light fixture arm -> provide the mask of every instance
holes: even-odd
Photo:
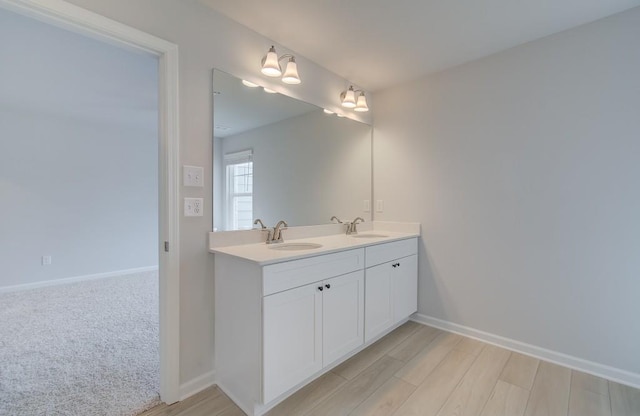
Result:
[[[292,59],[295,61],[295,56],[291,54],[285,54],[279,57],[278,58],[278,62],[282,61],[282,60],[287,58]],[[261,65],[264,66],[265,63],[267,58],[267,55],[265,55],[262,59],[261,61]]]
[[[295,60],[295,56],[291,54],[285,54],[281,56],[278,59],[279,62],[283,60],[283,59],[287,59],[287,58]]]
[[[353,90],[354,94],[361,93],[367,93],[363,90],[359,89],[353,89],[353,88],[352,84],[347,90],[343,91],[340,95],[343,100],[348,90]]]

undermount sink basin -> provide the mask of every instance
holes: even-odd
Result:
[[[267,248],[274,250],[285,251],[309,250],[321,248],[323,244],[311,243],[281,243],[277,244],[271,245]]]
[[[371,233],[367,234],[362,234],[350,235],[352,236],[350,237],[363,239],[368,238],[383,238],[388,237],[388,235],[380,234],[376,234]]]

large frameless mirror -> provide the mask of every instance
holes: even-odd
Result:
[[[253,228],[254,219],[260,218],[269,227],[282,219],[292,226],[328,224],[333,215],[350,221],[359,215],[370,221],[369,210],[372,186],[372,131],[370,126],[344,117],[327,114],[320,108],[278,93],[268,93],[261,87],[246,86],[241,80],[216,68],[213,72],[214,145],[213,150],[213,231],[243,230]]]

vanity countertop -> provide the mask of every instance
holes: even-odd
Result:
[[[358,233],[358,235],[383,234],[384,237],[363,238],[343,234],[339,234],[317,237],[285,240],[285,242],[268,245],[264,243],[234,245],[221,247],[209,248],[209,252],[230,255],[254,262],[261,266],[267,265],[284,261],[288,261],[321,255],[352,249],[365,247],[419,236],[419,233],[411,232],[397,232],[377,230]],[[278,244],[296,244],[298,243],[306,243],[321,244],[320,248],[290,251],[274,249]]]

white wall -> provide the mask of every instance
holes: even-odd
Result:
[[[420,221],[424,227],[420,256],[419,313],[640,374],[640,333],[638,329],[640,274],[640,75],[640,7],[624,13],[549,37],[376,94],[374,142],[374,196],[385,200],[385,213],[375,215],[380,220]]]
[[[339,109],[338,94],[349,85],[348,81],[339,77],[297,54],[296,59],[303,84],[291,86],[260,76],[259,61],[273,43],[281,54],[293,52],[282,46],[192,0],[69,0],[74,4],[172,42],[179,46],[180,96],[180,157],[183,164],[202,166],[210,173],[212,168],[212,125],[211,71],[214,67],[244,79],[253,80],[294,97],[318,106]],[[208,374],[213,368],[213,256],[207,251],[208,235],[212,228],[211,214],[200,217],[183,218],[180,223],[180,377],[183,384]],[[211,212],[212,200],[211,175],[205,174],[204,190],[197,188],[181,188],[181,197],[204,197],[205,212]],[[362,119],[370,122],[370,114],[365,114]]]
[[[331,223],[330,218],[335,215],[347,222],[359,216],[369,219],[371,214],[363,212],[363,200],[371,198],[371,126],[336,116],[329,116],[318,110],[222,139],[222,153],[226,154],[249,149],[253,150],[254,193],[253,198],[254,218],[261,218],[266,226],[273,226],[282,218],[291,226],[322,224]]]
[[[0,176],[0,287],[12,286],[158,265],[157,173],[158,144],[157,121],[157,58],[127,51],[0,9],[0,55],[7,58],[0,67]],[[52,256],[52,264],[46,267],[41,264],[42,255]]]

